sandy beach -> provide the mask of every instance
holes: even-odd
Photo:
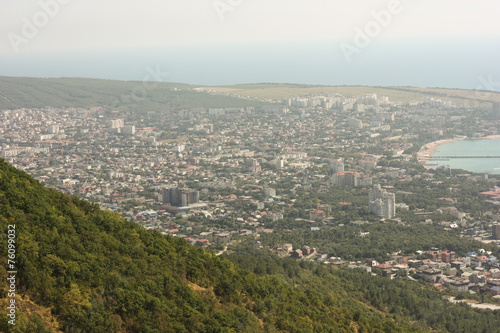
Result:
[[[419,162],[425,165],[430,158],[437,150],[439,146],[443,144],[458,141],[462,141],[459,139],[442,139],[444,140],[440,140],[428,143],[422,146],[420,150],[417,154],[417,158]]]
[[[449,139],[445,139],[432,142],[423,145],[419,152],[417,153],[417,157],[418,161],[424,165],[427,163],[430,158],[437,150],[440,145],[447,143],[464,140],[465,139],[451,138]],[[489,136],[477,138],[478,140],[487,139],[500,139],[500,135],[491,135]]]

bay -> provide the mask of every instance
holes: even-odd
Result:
[[[439,146],[436,152],[432,155],[433,157],[448,156],[500,156],[500,139],[483,139],[479,140],[465,140],[446,143]],[[453,158],[446,160],[438,160],[432,162],[438,164],[438,166],[444,165],[448,165],[453,169],[463,169],[472,172],[494,174],[500,174],[500,158]]]

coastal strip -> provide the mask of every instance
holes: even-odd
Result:
[[[455,138],[451,139],[445,139],[432,142],[423,145],[417,154],[417,158],[420,163],[425,167],[429,167],[426,164],[433,154],[435,154],[439,146],[446,143],[449,143],[457,141],[461,141],[463,139],[458,139]]]
[[[433,154],[435,154],[440,146],[444,144],[459,141],[465,140],[461,138],[450,138],[448,139],[444,139],[428,143],[422,146],[417,155],[418,160],[424,167],[428,168],[427,163]],[[489,136],[477,138],[477,140],[482,140],[486,139],[491,140],[496,139],[500,139],[500,135],[489,135]]]

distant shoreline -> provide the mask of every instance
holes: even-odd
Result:
[[[417,154],[417,159],[424,167],[429,168],[426,164],[429,160],[431,156],[435,154],[440,146],[444,144],[459,141],[465,141],[468,139],[449,138],[451,139],[445,139],[432,142],[423,145]],[[478,138],[476,140],[487,140],[500,139],[500,135],[492,135],[484,137]]]

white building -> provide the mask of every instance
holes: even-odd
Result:
[[[185,149],[185,145],[180,144],[176,146],[173,149],[174,151],[179,153],[184,151]]]
[[[120,128],[124,127],[124,120],[122,119],[112,119],[114,120],[109,120],[108,123],[109,128]]]
[[[395,215],[395,193],[388,193],[385,189],[381,189],[380,185],[377,183],[369,193],[369,207],[370,213],[378,215],[387,219],[393,218]]]

